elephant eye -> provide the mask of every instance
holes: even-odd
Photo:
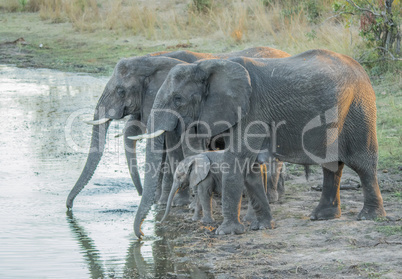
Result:
[[[176,95],[173,100],[173,101],[175,105],[176,106],[180,106],[182,102],[182,97],[180,95]]]
[[[123,98],[125,95],[125,90],[121,88],[120,87],[117,91],[117,94],[121,97]]]

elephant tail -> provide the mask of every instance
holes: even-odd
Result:
[[[308,181],[311,173],[311,170],[310,165],[304,165],[305,173],[306,180]]]

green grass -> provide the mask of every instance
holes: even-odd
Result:
[[[400,69],[396,69],[394,73],[388,73],[383,76],[381,80],[374,83],[374,89],[376,93],[377,101],[377,134],[379,146],[379,169],[390,169],[398,171],[398,167],[402,165],[402,95],[402,80],[401,76],[402,72],[401,66]]]
[[[398,192],[393,193],[392,196],[393,197],[401,201],[402,199],[402,192],[398,191]]]
[[[379,232],[384,234],[388,236],[394,235],[398,235],[402,236],[402,226],[392,226],[389,225],[385,226],[380,226],[376,227],[376,230]]]

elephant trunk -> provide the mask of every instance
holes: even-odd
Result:
[[[155,166],[150,166],[149,171],[145,174],[143,191],[143,195],[138,209],[136,215],[134,223],[134,230],[135,234],[138,238],[142,238],[144,234],[141,230],[141,225],[146,216],[154,203],[156,189],[159,181],[159,176],[161,169],[161,163],[163,159],[164,136],[159,136],[152,139],[147,139],[146,152],[146,159],[147,163],[151,162],[155,162]]]
[[[143,189],[138,168],[138,165],[136,149],[137,142],[128,138],[129,136],[142,134],[145,130],[145,126],[140,126],[136,116],[132,115],[130,119],[126,124],[124,131],[124,135],[125,153],[130,175],[135,186],[137,190],[138,196],[142,196]]]
[[[67,209],[71,209],[73,206],[73,202],[75,198],[80,192],[87,184],[92,177],[99,163],[104,151],[107,131],[110,124],[110,120],[102,124],[93,126],[91,144],[89,152],[85,166],[79,178],[73,188],[70,192],[66,202]],[[95,113],[95,119],[97,119],[97,115]]]
[[[166,208],[165,213],[161,221],[162,223],[166,219],[171,209],[173,200],[178,191],[179,191],[180,185],[176,180],[173,184],[172,188],[170,192],[169,197],[168,199]]]
[[[138,163],[136,155],[136,141],[132,141],[133,149],[133,153],[126,152],[126,157],[129,168],[129,172],[135,187],[139,196],[142,196],[143,189],[142,187],[140,175],[138,171]],[[128,139],[127,142],[129,141]]]

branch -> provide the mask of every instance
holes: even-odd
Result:
[[[395,61],[402,61],[402,58],[396,58],[390,51],[385,48],[381,47],[377,47],[363,53],[360,57],[359,59],[355,59],[361,64],[374,63],[386,60]],[[383,56],[380,58],[376,60],[363,60],[361,59],[365,59],[368,54],[371,53],[377,49],[381,49],[387,51],[387,53],[392,57],[390,58]]]
[[[397,58],[387,49],[383,47],[377,47],[374,49],[379,49],[384,50],[391,56],[391,60],[396,61],[402,61],[402,58]]]
[[[370,1],[366,0],[364,1],[370,6],[373,11],[377,13],[377,11]]]
[[[369,9],[359,7],[353,0],[346,0],[348,3],[352,5],[359,10],[371,13],[376,16],[381,16],[381,14],[375,12]]]

